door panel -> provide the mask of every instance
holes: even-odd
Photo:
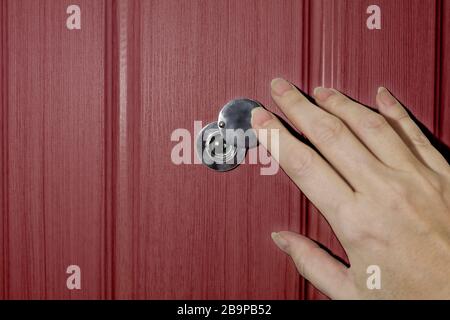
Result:
[[[2,1],[3,40],[2,45],[3,84],[2,88],[3,194],[2,214],[4,250],[3,270],[5,298],[103,298],[105,276],[104,201],[105,196],[104,151],[104,36],[104,4],[100,1],[78,1],[84,9],[83,28],[90,32],[68,31],[65,26],[65,14],[69,1],[15,1]],[[83,290],[68,291],[66,285],[66,267],[77,264],[83,271]]]
[[[128,42],[118,51],[127,58],[119,60],[119,70],[127,69],[127,79],[119,79],[119,86],[128,96],[120,106],[119,153],[117,184],[127,193],[119,207],[124,206],[129,210],[118,210],[121,222],[116,225],[116,262],[115,277],[118,298],[299,298],[302,290],[298,276],[287,260],[271,243],[270,233],[274,228],[299,230],[302,211],[300,195],[284,175],[268,176],[261,183],[258,166],[244,165],[229,173],[222,174],[211,171],[201,165],[174,165],[170,159],[171,150],[175,143],[168,143],[173,129],[186,128],[192,132],[195,119],[205,124],[216,119],[220,109],[229,99],[239,96],[258,98],[269,105],[268,84],[271,78],[281,75],[301,83],[302,43],[301,15],[302,3],[288,0],[281,5],[276,1],[189,1],[144,1],[138,4],[132,1],[122,1],[118,6],[120,43]],[[274,193],[280,201],[271,201]],[[132,279],[122,276],[133,273]]]
[[[73,1],[31,0],[2,0],[1,5],[1,68],[0,87],[1,118],[0,251],[0,298],[77,298],[298,299],[321,299],[326,298],[299,277],[291,261],[274,246],[270,238],[271,231],[288,230],[300,232],[319,241],[345,260],[345,253],[325,220],[281,171],[271,176],[261,176],[259,165],[244,164],[229,173],[216,173],[201,165],[175,165],[171,159],[173,130],[184,128],[189,130],[193,160],[194,121],[202,121],[203,125],[216,120],[219,110],[227,101],[236,97],[249,97],[259,100],[270,110],[279,112],[269,97],[270,79],[280,76],[289,79],[309,94],[317,85],[332,86],[372,107],[378,86],[386,86],[433,132],[445,142],[450,144],[449,81],[449,3],[437,0],[377,0],[382,16],[382,30],[368,30],[366,25],[368,1],[296,0],[239,1],[113,0],[77,0],[81,13],[81,30],[68,30],[66,9]],[[82,273],[82,290],[68,290],[66,268],[72,264],[80,266]]]

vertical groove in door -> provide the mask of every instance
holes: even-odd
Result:
[[[334,33],[339,26],[336,22],[336,15],[334,1],[319,0],[321,1],[312,1],[310,5],[310,27],[309,36],[311,40],[310,45],[307,49],[310,58],[308,84],[309,93],[312,94],[313,89],[318,86],[330,86],[337,80],[333,77],[336,60],[335,53],[337,49],[332,42],[334,41]],[[339,245],[334,236],[327,221],[315,207],[314,205],[309,202],[306,204],[308,215],[306,230],[307,236],[317,241],[334,252],[339,251]],[[322,299],[326,298],[308,282],[306,282],[304,293],[305,299]]]
[[[304,0],[302,3],[302,12],[300,13],[302,17],[302,27],[301,50],[301,69],[298,71],[302,80],[303,87],[300,89],[309,94],[311,91],[310,81],[311,73],[311,64],[312,60],[310,48],[311,46],[311,0]],[[300,234],[307,236],[308,235],[309,215],[310,214],[309,207],[309,201],[303,193],[292,183],[293,191],[301,194],[299,199],[300,203],[299,209],[300,211],[300,220],[299,229]],[[307,289],[308,287],[306,279],[299,275],[299,299],[304,300],[307,296]]]
[[[117,0],[108,4],[110,36],[107,40],[109,49],[113,52],[107,59],[112,59],[110,68],[106,77],[111,86],[110,103],[106,108],[111,114],[107,116],[107,120],[111,122],[108,134],[107,149],[111,163],[107,170],[110,179],[107,183],[107,193],[112,192],[106,198],[108,211],[107,215],[109,222],[105,227],[110,228],[106,250],[110,250],[109,256],[111,288],[111,298],[139,298],[139,288],[136,281],[139,267],[137,261],[138,217],[139,211],[135,209],[138,204],[137,194],[139,182],[139,177],[138,173],[139,161],[137,150],[139,142],[140,76],[140,1]]]
[[[114,156],[116,151],[114,140],[114,120],[116,115],[115,110],[117,97],[115,88],[116,82],[116,73],[117,64],[115,64],[115,52],[114,47],[115,43],[114,38],[117,26],[115,17],[116,11],[116,0],[104,0],[105,16],[104,74],[105,95],[104,104],[104,143],[104,184],[105,188],[104,193],[104,210],[105,218],[103,227],[104,231],[104,257],[103,266],[105,271],[104,278],[105,287],[104,288],[104,297],[111,300],[115,297],[114,292],[115,288],[114,283],[114,247],[115,243],[114,234],[114,207],[113,202],[114,196],[113,192],[114,188],[114,176],[116,160]]]
[[[1,106],[0,110],[1,114],[1,118],[0,122],[1,126],[0,131],[0,150],[2,150],[0,157],[0,168],[1,172],[0,183],[0,257],[0,280],[1,286],[0,295],[0,299],[6,299],[8,295],[7,259],[8,255],[7,247],[8,247],[7,238],[8,240],[7,234],[8,230],[7,225],[8,199],[7,193],[8,187],[8,173],[7,169],[8,157],[7,139],[8,127],[8,118],[7,83],[8,51],[7,26],[8,22],[7,11],[7,1],[2,1],[0,4],[0,16],[1,20],[0,31],[0,61],[1,65],[0,82],[0,102]]]

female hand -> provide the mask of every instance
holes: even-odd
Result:
[[[400,299],[421,298],[450,298],[450,166],[444,158],[430,143],[398,101],[385,88],[380,88],[376,98],[379,114],[351,100],[336,90],[317,87],[313,95],[318,106],[313,104],[292,85],[283,79],[274,79],[271,86],[273,99],[294,126],[304,134],[315,146],[320,154],[291,135],[275,116],[263,108],[254,109],[252,116],[253,129],[279,130],[279,142],[260,138],[261,143],[270,151],[276,147],[278,152],[272,154],[293,181],[320,211],[331,225],[347,254],[350,264],[348,268],[306,237],[287,231],[273,233],[272,237],[279,248],[291,256],[299,272],[323,293],[334,299],[396,298]],[[373,265],[378,266],[381,273],[381,289],[370,290],[367,285],[367,268]]]

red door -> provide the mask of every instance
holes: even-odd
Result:
[[[268,86],[272,78],[279,76],[289,79],[308,93],[317,85],[332,86],[371,106],[378,86],[385,85],[431,130],[449,145],[450,141],[449,81],[449,49],[450,7],[446,1],[420,0],[377,1],[285,0],[256,1],[94,0],[1,0],[1,26],[1,155],[0,298],[166,298],[225,299],[250,298],[296,299],[324,298],[300,277],[290,261],[270,242],[271,231],[292,230],[309,235],[343,257],[344,253],[327,224],[281,171],[275,175],[261,176],[259,165],[245,164],[227,173],[214,172],[202,165],[174,164],[170,156],[175,143],[170,137],[175,129],[185,128],[194,135],[194,121],[210,122],[215,120],[221,107],[229,100],[241,96],[257,99],[271,110],[276,110],[270,99]],[[377,4],[381,11],[381,29],[369,30],[366,24],[368,6]],[[77,265],[81,272],[81,289],[69,290],[67,267]],[[67,10],[71,4],[79,7],[80,28],[69,29],[67,23],[75,11]]]

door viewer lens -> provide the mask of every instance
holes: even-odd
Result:
[[[214,132],[208,139],[206,144],[207,146],[207,151],[210,156],[218,161],[226,162],[234,158],[236,154],[236,148],[233,146],[226,143],[222,136],[219,132]]]

